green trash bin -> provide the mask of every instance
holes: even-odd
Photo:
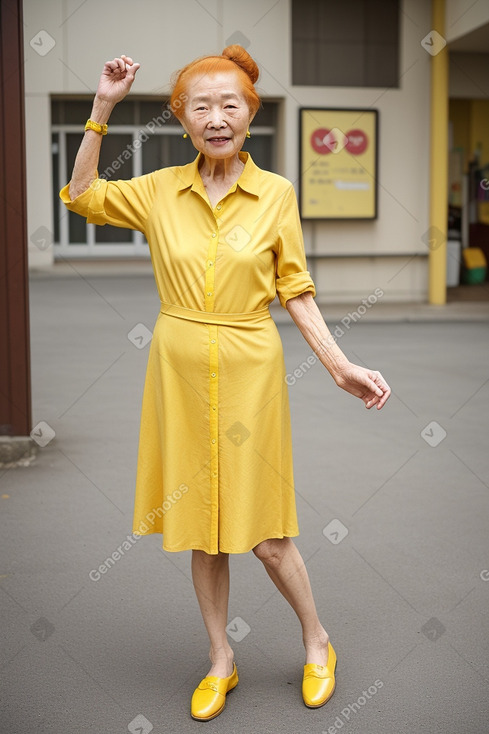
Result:
[[[483,251],[479,248],[465,248],[462,253],[463,260],[462,273],[462,282],[465,284],[480,284],[485,281],[487,272],[487,263]]]

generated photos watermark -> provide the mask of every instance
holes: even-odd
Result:
[[[361,695],[354,702],[350,703],[341,710],[340,714],[336,717],[334,722],[325,730],[320,734],[335,734],[351,721],[352,716],[360,712],[370,699],[372,699],[384,685],[383,680],[377,679],[374,683],[369,686],[367,690],[363,690]]]
[[[447,434],[446,430],[436,421],[431,421],[428,425],[423,428],[420,434],[423,439],[433,448],[437,447],[442,441],[446,438]]]
[[[31,625],[30,630],[35,637],[42,642],[46,641],[50,636],[54,633],[55,629],[54,625],[48,620],[44,617],[40,617]]]
[[[333,518],[323,529],[323,535],[334,545],[339,544],[348,534],[348,528],[337,518]]]
[[[421,41],[421,45],[430,55],[435,56],[444,49],[447,44],[446,39],[439,33],[435,30],[431,30]]]
[[[128,143],[121,153],[104,170],[92,184],[93,189],[99,188],[101,184],[99,179],[107,179],[113,176],[115,172],[121,168],[124,162],[130,159],[139,148],[153,135],[157,129],[161,127],[172,118],[174,111],[180,109],[189,98],[185,93],[181,93],[174,101],[172,107],[168,104],[161,114],[152,118],[144,127],[140,129],[135,139]]]
[[[56,435],[54,430],[48,423],[44,421],[40,421],[32,429],[30,433],[30,437],[42,448],[48,445],[55,436]]]
[[[36,35],[32,37],[30,41],[30,45],[37,54],[42,57],[47,55],[54,47],[56,43],[55,39],[51,36],[49,32],[42,28]]]
[[[128,725],[128,731],[132,734],[149,734],[153,731],[154,727],[152,723],[142,714],[138,714]]]
[[[89,573],[90,580],[94,581],[98,581],[130,550],[143,535],[147,534],[155,523],[156,519],[162,517],[169,512],[172,508],[189,490],[188,484],[182,483],[172,494],[168,494],[160,506],[152,509],[139,524],[138,529],[131,534],[127,535],[125,540],[99,565],[97,569],[92,569]]]
[[[446,630],[446,629],[442,622],[436,617],[432,617],[421,627],[421,631],[429,640],[433,642],[437,641]]]
[[[240,642],[248,635],[251,630],[251,628],[245,620],[238,616],[231,620],[226,627],[226,631],[229,636],[236,642]]]
[[[139,322],[128,332],[127,337],[134,345],[137,349],[142,349],[151,341],[153,334],[143,323]]]
[[[353,312],[350,312],[342,318],[340,322],[331,333],[330,338],[313,352],[292,372],[285,375],[285,381],[288,386],[292,386],[302,377],[308,372],[310,368],[320,360],[317,352],[321,352],[325,351],[347,332],[343,329],[349,330],[353,324],[357,323],[367,312],[371,308],[384,296],[384,291],[380,288],[376,288],[374,292],[367,297],[363,298],[361,302]]]

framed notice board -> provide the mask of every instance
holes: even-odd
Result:
[[[300,210],[302,219],[377,219],[378,113],[377,109],[300,108]]]

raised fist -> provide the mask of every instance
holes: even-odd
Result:
[[[134,81],[136,72],[140,67],[140,63],[133,63],[132,58],[122,54],[121,57],[115,58],[111,61],[106,61],[97,89],[96,96],[101,100],[115,104],[123,99],[128,93]]]

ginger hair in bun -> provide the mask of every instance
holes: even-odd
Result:
[[[252,117],[255,115],[261,103],[260,98],[254,86],[259,76],[259,70],[257,64],[242,46],[235,44],[225,48],[221,55],[201,57],[191,62],[175,74],[170,102],[171,108],[177,119],[181,119],[184,113],[185,104],[182,100],[188,96],[189,83],[196,77],[201,77],[215,73],[235,70],[241,83],[243,94],[246,100]]]

